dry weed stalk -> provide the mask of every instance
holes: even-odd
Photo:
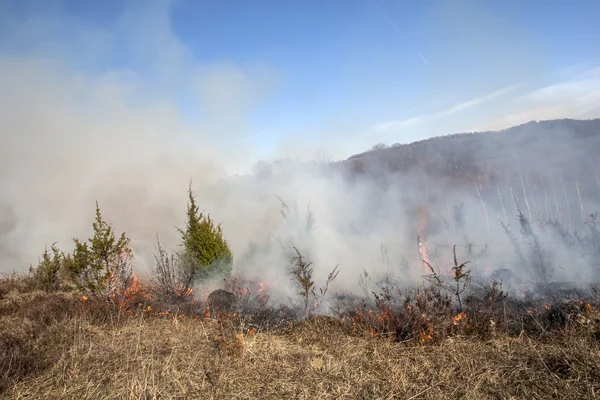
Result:
[[[306,262],[298,249],[294,247],[297,256],[291,272],[293,276],[293,280],[299,290],[298,294],[304,299],[304,309],[308,315],[316,310],[326,295],[329,285],[337,276],[339,272],[337,265],[326,279],[324,287],[320,288],[318,296],[316,293],[316,285],[312,276],[313,272],[313,268],[311,268],[312,262]],[[309,307],[310,298],[314,298],[314,304],[310,307]]]
[[[169,254],[165,248],[160,242],[157,236],[157,242],[158,254],[155,255],[155,267],[153,275],[154,291],[158,295],[165,298],[165,300],[179,303],[191,297],[195,274],[193,269],[186,264],[182,256],[178,254]]]
[[[446,290],[454,295],[458,303],[459,311],[463,311],[463,306],[461,296],[468,290],[471,281],[470,274],[471,271],[465,268],[469,261],[459,264],[457,260],[456,249],[456,244],[453,247],[453,258],[454,266],[452,267],[453,273],[452,279],[453,284],[446,283],[443,278],[439,275],[428,261],[424,260],[425,263],[433,273],[424,277],[437,286]]]

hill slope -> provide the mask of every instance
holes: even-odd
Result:
[[[484,179],[494,172],[519,172],[526,173],[536,171],[560,172],[575,176],[586,172],[586,168],[595,167],[594,163],[600,149],[600,119],[588,120],[563,119],[528,123],[497,132],[463,133],[437,137],[405,145],[395,144],[388,148],[380,148],[352,156],[341,163],[355,173],[405,173],[417,170],[425,171],[428,175],[470,180],[474,178]]]

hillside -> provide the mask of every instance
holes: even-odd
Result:
[[[591,214],[600,210],[600,119],[588,120],[563,119],[528,123],[497,132],[465,133],[437,137],[405,145],[396,144],[390,147],[377,146],[370,151],[355,155],[335,165],[352,182],[375,182],[378,190],[398,189],[403,192],[402,202],[436,210],[449,223],[454,218],[452,208],[463,202],[481,203],[488,225],[493,225],[493,219],[499,219],[506,223],[514,222],[520,209],[536,226],[557,223],[568,225],[571,230],[581,230]]]
[[[596,168],[595,162],[600,149],[600,119],[588,120],[563,119],[528,123],[497,132],[462,133],[436,137],[405,145],[395,144],[387,148],[378,148],[350,157],[341,163],[354,172],[367,174],[388,173],[404,173],[421,170],[432,176],[440,176],[452,179],[468,179],[477,178],[485,180],[501,173],[544,171],[570,173],[574,175],[590,172],[588,168]]]

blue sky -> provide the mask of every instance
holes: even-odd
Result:
[[[58,63],[62,79],[82,74],[95,82],[115,76],[120,95],[132,106],[167,104],[175,110],[187,131],[203,131],[197,141],[252,146],[254,158],[295,154],[304,148],[308,153],[323,147],[336,158],[346,157],[379,143],[406,143],[444,133],[501,128],[534,119],[599,117],[600,83],[600,1],[479,1],[321,0],[317,1],[269,0],[184,0],[164,1],[0,0],[0,57]]]

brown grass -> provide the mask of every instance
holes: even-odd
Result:
[[[334,398],[339,399],[431,399],[435,398],[492,399],[539,399],[543,398],[582,399],[598,398],[600,391],[600,344],[594,337],[574,331],[542,341],[523,335],[516,338],[500,337],[490,340],[454,336],[434,345],[423,346],[412,342],[398,343],[385,339],[353,334],[337,318],[315,317],[293,324],[284,334],[240,332],[234,322],[190,317],[166,318],[142,313],[134,317],[124,317],[101,302],[85,301],[71,294],[31,292],[23,293],[13,289],[0,297],[0,359],[0,397],[20,399],[185,399],[255,398],[298,399]]]

